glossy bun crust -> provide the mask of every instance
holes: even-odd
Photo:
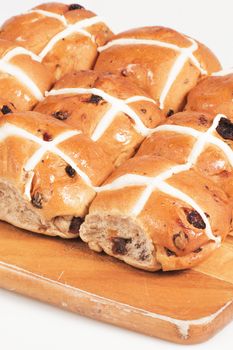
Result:
[[[231,200],[233,205],[233,125],[227,117],[222,116],[211,134],[214,136],[216,141],[222,141],[223,147],[228,146],[228,153],[226,154],[223,149],[212,143],[207,140],[201,153],[194,165],[195,170],[199,172],[202,175],[207,177],[213,181],[223,189]],[[159,156],[172,160],[180,164],[186,163],[197,138],[187,133],[180,133],[171,129],[166,131],[158,128],[158,131],[149,136],[142,144],[136,156],[148,155]],[[203,132],[204,133],[213,125],[213,121],[216,115],[206,113],[186,111],[174,115],[167,119],[164,125],[173,126],[182,126],[191,128],[195,131]]]
[[[41,63],[34,59],[28,52],[24,51],[22,47],[18,46],[12,42],[0,39],[0,98],[6,100],[6,104],[9,104],[19,111],[27,111],[32,109],[43,97],[45,92],[51,88],[53,79],[49,70]]]
[[[100,55],[95,66],[96,71],[108,71],[120,74],[127,79],[132,79],[136,82],[155,99],[160,102],[160,106],[168,114],[182,110],[185,104],[185,99],[187,94],[197,83],[202,75],[210,74],[220,69],[220,63],[211,51],[203,45],[171,29],[163,27],[145,27],[130,30],[114,36],[110,42],[100,51]],[[147,44],[142,42],[146,40]],[[189,52],[186,51],[189,47]]]
[[[80,226],[91,202],[95,196],[95,187],[100,185],[112,171],[112,165],[102,148],[97,145],[86,136],[69,127],[62,122],[45,115],[33,112],[7,114],[0,118],[0,156],[1,160],[0,175],[0,193],[1,197],[0,208],[0,219],[25,229],[43,234],[56,235],[66,238],[72,238],[78,235]]]
[[[189,111],[198,111],[216,114],[221,112],[233,120],[233,94],[232,96],[233,88],[233,73],[230,74],[207,77],[200,81],[198,85],[192,89],[188,96],[187,103],[185,109]]]
[[[110,74],[100,74],[94,71],[83,71],[68,74],[56,83],[51,93],[63,89],[74,89],[78,88],[91,89],[95,89],[83,93],[82,92],[77,93],[67,90],[67,93],[54,95],[49,94],[44,101],[40,103],[36,106],[35,111],[51,115],[53,120],[59,119],[64,121],[68,125],[78,129],[95,140],[97,144],[101,145],[113,163],[118,166],[124,161],[135,154],[136,151],[145,137],[139,130],[135,128],[135,121],[126,113],[122,109],[122,101],[125,107],[130,107],[140,121],[148,130],[155,127],[164,120],[163,115],[156,104],[147,93],[146,93],[131,81],[125,81],[123,77]],[[136,101],[129,103],[123,102],[128,99],[135,96],[140,98]],[[112,107],[114,110],[112,116],[108,114]],[[107,97],[98,95],[98,93],[107,94]],[[98,133],[99,128],[103,131]],[[104,122],[108,127],[103,126]],[[116,100],[111,101],[112,98]]]
[[[93,22],[95,14],[79,5],[67,5],[55,2],[53,3],[46,3],[36,7],[24,14],[13,17],[5,22],[1,28],[0,34],[0,38],[12,41],[38,55],[42,53],[45,47],[58,35],[60,35],[59,41],[57,39],[46,53],[42,55],[42,61],[50,70],[55,80],[67,73],[73,70],[90,69],[94,64],[98,54],[97,50],[98,46],[103,45],[111,38],[112,34],[111,30],[106,26],[100,18]],[[80,27],[76,23],[86,20]],[[73,25],[78,28],[70,30]]]
[[[109,189],[98,194],[91,206],[85,221],[80,230],[80,236],[94,250],[99,251],[103,250],[108,254],[139,268],[151,271],[162,269],[166,271],[190,268],[204,259],[217,247],[217,243],[206,235],[205,225],[199,214],[189,205],[185,202],[156,188],[152,192],[145,204],[137,215],[134,214],[134,209],[146,187],[137,185],[133,186],[133,179],[130,186],[122,186],[113,190]],[[228,232],[231,216],[230,206],[227,197],[224,192],[210,180],[192,169],[172,176],[166,183],[183,192],[195,200],[203,210],[210,223],[214,236],[221,236],[223,239]],[[139,156],[131,159],[115,171],[105,183],[109,184],[127,174],[154,177],[172,168],[178,164],[164,158],[151,156]]]
[[[68,238],[80,237],[95,251],[103,251],[133,266],[150,271],[162,270],[166,271],[190,268],[207,257],[218,247],[229,231],[232,217],[233,189],[233,124],[230,120],[233,116],[232,92],[233,75],[208,76],[221,69],[220,63],[211,51],[201,43],[171,29],[162,27],[147,27],[129,30],[115,36],[101,18],[77,4],[67,5],[53,2],[43,4],[21,15],[13,17],[4,23],[0,31],[0,219],[24,229],[43,234]],[[183,109],[187,101],[186,112],[173,114]],[[220,112],[228,116],[215,116]]]

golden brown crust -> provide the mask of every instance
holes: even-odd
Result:
[[[185,109],[189,111],[198,111],[210,113],[214,114],[223,113],[233,120],[233,102],[232,98],[233,84],[233,74],[229,74],[224,76],[215,76],[207,77],[199,82],[197,86],[192,89],[188,96],[187,103]]]
[[[105,252],[139,268],[151,271],[160,270],[177,270],[191,267],[203,260],[218,246],[215,236],[224,239],[228,232],[232,215],[232,206],[228,198],[233,198],[233,172],[226,155],[214,145],[207,145],[192,168],[172,175],[164,181],[170,186],[170,192],[163,191],[159,184],[153,189],[139,212],[132,211],[141,199],[147,185],[129,184],[118,189],[102,191],[98,186],[107,185],[127,174],[153,178],[178,165],[186,163],[195,142],[195,137],[169,132],[157,132],[146,139],[135,157],[125,162],[129,158],[133,156],[145,137],[143,133],[138,132],[134,118],[124,110],[116,110],[116,117],[101,136],[96,139],[92,136],[103,117],[113,106],[97,94],[68,94],[47,97],[35,107],[35,112],[15,113],[32,109],[39,100],[24,82],[10,74],[0,73],[0,156],[2,160],[0,170],[0,219],[36,232],[68,238],[73,238],[79,234],[78,230],[85,216],[89,213],[82,227],[82,238],[92,249]],[[98,55],[97,49],[112,38],[112,31],[101,21],[86,28],[86,36],[79,32],[72,33],[58,41],[41,60],[36,60],[29,54],[19,54],[9,60],[9,64],[22,70],[43,96],[57,79],[54,90],[66,88],[98,89],[120,100],[125,100],[134,96],[144,96],[147,100],[126,103],[147,128],[153,128],[164,122],[164,113],[170,115],[184,107],[186,97],[191,89],[187,108],[211,112],[223,110],[232,115],[232,76],[203,79],[195,89],[202,76],[221,69],[218,60],[207,47],[171,29],[162,27],[145,27],[118,34],[113,39],[129,38],[155,40],[176,46],[179,50],[153,45],[117,45],[104,50],[99,57],[94,71],[82,71],[93,67]],[[32,12],[11,18],[2,27],[0,33],[0,59],[19,44],[40,58],[40,54],[53,37],[80,21],[93,18],[95,14],[79,6],[71,6],[59,3],[49,3],[38,6]],[[173,116],[167,120],[167,125],[184,125],[203,133],[212,125],[213,114],[185,112]],[[163,99],[162,96],[180,55],[193,45],[197,48],[182,63]],[[96,216],[102,237],[99,242],[85,232],[94,230]],[[215,137],[233,147],[233,132],[229,140],[213,130]],[[127,255],[131,242],[134,249],[141,248],[139,255]],[[43,10],[62,16],[60,19],[46,15]],[[109,239],[110,246],[102,246],[103,238]],[[183,199],[176,196],[177,190],[184,194]],[[56,139],[66,134],[65,139],[55,143]],[[202,216],[202,212],[210,226],[211,232]],[[115,166],[121,166],[110,176]],[[151,95],[156,102],[148,101]],[[104,221],[107,231],[102,230]],[[124,228],[126,237],[121,238]],[[209,95],[202,96],[207,89]]]
[[[56,18],[53,18],[41,13],[31,12],[13,17],[4,23],[1,29],[0,38],[12,41],[17,43],[39,55],[51,40],[59,33],[65,30],[67,26],[75,24],[82,20],[94,17],[94,13],[83,8],[79,9],[74,9],[67,5],[59,3],[46,3],[32,9],[51,12],[62,16],[67,23],[66,24]],[[103,45],[112,37],[112,31],[101,21],[85,28],[92,38],[82,34],[76,31],[58,41],[52,49],[47,53],[43,59],[43,63],[49,68],[55,80],[59,79],[63,75],[73,70],[90,69],[94,64],[98,54],[97,49],[98,45]]]
[[[160,131],[153,134],[143,142],[136,156],[148,155],[161,156],[167,159],[175,161],[180,164],[187,162],[189,156],[192,148],[197,140],[196,138],[186,134],[179,133],[175,131]],[[207,141],[205,147],[194,165],[195,169],[203,175],[211,179],[223,189],[232,200],[233,198],[233,177],[232,166],[229,159],[223,150]],[[202,112],[197,112],[188,111],[184,112],[178,113],[166,119],[166,125],[171,125],[186,126],[198,131],[205,132],[211,127],[215,115]],[[219,133],[217,130],[213,131],[212,135],[224,142],[233,150],[233,143],[232,139],[224,138],[220,129]],[[222,126],[224,132],[232,128],[231,124]],[[221,122],[225,122],[223,118]],[[233,151],[232,152],[232,160],[233,158]]]
[[[193,251],[184,256],[181,257],[172,255],[168,255],[165,248],[157,245],[156,252],[156,256],[162,267],[163,271],[178,270],[186,269],[194,267],[198,264],[205,260],[217,247],[215,243],[213,242],[209,242],[200,247],[195,251]]]
[[[76,93],[53,96],[49,96],[42,102],[36,106],[35,111],[51,115],[55,119],[61,119],[68,125],[76,128],[82,131],[90,137],[91,137],[103,118],[105,114],[110,110],[111,104],[93,94],[74,94]],[[116,166],[120,165],[123,161],[133,155],[145,136],[139,133],[135,128],[134,122],[129,116],[121,112],[116,108],[115,117],[102,135],[97,141],[105,150]],[[98,89],[116,98],[123,100],[133,96],[141,96],[149,98],[147,94],[131,81],[125,81],[123,77],[116,76],[111,74],[99,74],[93,71],[83,71],[81,72],[74,72],[65,76],[55,84],[54,90],[66,88],[79,88]],[[154,128],[165,119],[156,104],[150,101],[142,101],[133,102],[128,104],[141,120],[144,125],[148,128]]]
[[[27,112],[25,113],[13,113],[0,118],[0,128],[5,128],[1,135],[0,146],[0,151],[2,162],[0,173],[0,181],[6,183],[14,189],[21,197],[22,201],[27,201],[28,209],[39,215],[41,219],[46,221],[53,220],[58,217],[83,217],[86,213],[89,205],[95,195],[95,189],[91,186],[99,186],[106,178],[112,170],[112,166],[107,156],[101,147],[97,145],[86,136],[77,132],[60,121],[51,119],[51,117],[34,112]],[[53,142],[57,137],[68,132],[72,132],[65,139],[54,146],[59,152],[63,152],[62,156],[53,148],[49,151],[44,152],[38,157],[33,165],[27,165],[29,160],[42,145],[45,147],[50,147],[49,143]],[[88,181],[83,177],[73,168],[73,164],[88,177]],[[16,135],[12,127],[17,127],[20,134]],[[29,139],[32,137],[37,137],[37,141]],[[43,234],[47,230],[43,228]]]
[[[180,53],[175,50],[158,46],[146,45],[139,44],[135,45],[115,45],[101,52],[96,64],[95,69],[102,72],[107,71],[114,72],[122,75],[126,78],[133,79],[155,99],[159,100],[164,87],[174,64]],[[201,75],[199,70],[190,59],[185,61],[181,67],[180,72],[168,92],[163,107],[166,113],[171,110],[175,112],[181,110],[184,106],[186,95],[197,83]],[[162,27],[142,27],[144,28],[133,29],[119,34],[113,37],[112,40],[116,39],[129,38],[156,40],[175,45],[181,48],[186,48],[191,46],[193,42],[188,38],[181,34],[171,29]],[[209,74],[220,69],[220,64],[216,57],[203,44],[198,44],[197,50],[193,53],[195,57],[199,62],[204,70]]]
[[[24,111],[31,110],[38,101],[39,96],[43,97],[44,93],[52,87],[52,76],[46,67],[42,64],[35,60],[29,55],[25,53],[16,54],[6,62],[3,60],[6,54],[13,52],[12,50],[21,49],[21,47],[16,45],[12,42],[0,39],[0,59],[1,63],[0,76],[0,94],[1,98],[6,100],[8,103],[13,104],[18,111]],[[34,91],[30,84],[36,85],[35,86],[38,91],[39,92],[35,95]],[[12,69],[9,72],[5,67],[6,64]],[[25,79],[30,80],[31,84],[26,82]],[[21,76],[21,71],[25,76]],[[16,72],[20,71],[20,75]]]
[[[90,220],[92,216],[99,216],[100,220],[106,216],[106,215],[133,220],[144,233],[148,240],[152,240],[154,247],[156,259],[153,265],[144,266],[144,260],[140,261],[134,261],[128,262],[135,266],[145,269],[153,270],[158,269],[158,263],[161,264],[161,268],[165,270],[172,270],[188,268],[196,264],[208,256],[212,250],[217,247],[216,243],[207,236],[203,223],[193,208],[188,204],[180,199],[162,192],[155,188],[142,210],[136,217],[131,213],[134,206],[145,188],[142,186],[127,186],[120,189],[110,190],[99,193],[91,205],[89,213],[86,219],[86,223]],[[228,199],[224,192],[215,184],[210,180],[200,175],[194,170],[190,170],[174,175],[166,182],[194,199],[206,214],[214,234],[224,238],[228,232],[231,218],[231,211]],[[177,164],[164,158],[149,156],[140,156],[129,160],[112,174],[105,183],[111,183],[122,175],[129,174],[135,174],[145,176],[154,177],[169,169]],[[87,236],[84,222],[81,232],[81,236],[86,242],[91,241],[91,230]],[[111,240],[111,234],[120,237],[122,232],[119,231],[106,234],[106,239]],[[123,254],[113,254],[111,255],[124,259]],[[192,221],[192,216],[196,217],[197,221]],[[133,230],[128,236],[133,235]]]

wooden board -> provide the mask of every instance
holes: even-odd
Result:
[[[230,321],[233,315],[233,238],[229,238],[220,249],[213,254],[210,259],[193,270],[180,272],[164,273],[154,273],[139,271],[103,254],[97,254],[91,251],[79,240],[66,241],[59,239],[46,237],[22,231],[4,223],[0,223],[0,287],[17,292],[83,315],[142,333],[180,343],[190,344],[204,341],[212,336],[226,324]]]

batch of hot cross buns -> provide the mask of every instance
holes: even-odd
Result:
[[[233,199],[233,70],[223,70],[217,58],[207,47],[195,40],[172,29],[157,26],[138,28],[114,35],[102,18],[78,4],[47,3],[7,20],[0,28],[0,219],[21,228],[46,235],[68,238],[80,237],[93,251],[105,253],[138,268],[151,271],[162,270],[178,270],[192,267],[210,255],[231,231]]]

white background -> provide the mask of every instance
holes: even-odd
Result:
[[[83,349],[88,350],[94,348],[103,350],[108,349],[148,350],[153,349],[179,349],[210,350],[220,349],[227,350],[233,348],[233,322],[211,340],[203,344],[192,346],[181,346],[162,341],[124,330],[81,317],[29,299],[4,291],[0,291],[0,350],[45,350],[49,349],[60,350]],[[140,0],[83,0],[81,4],[104,17],[111,28],[116,32],[139,26],[152,25],[161,25],[171,27],[195,38],[209,46],[217,55],[225,68],[233,66],[233,47],[232,43],[233,31],[233,5],[232,0]],[[13,15],[24,11],[40,3],[36,0],[0,0],[0,22]],[[63,0],[67,3],[73,2]]]

